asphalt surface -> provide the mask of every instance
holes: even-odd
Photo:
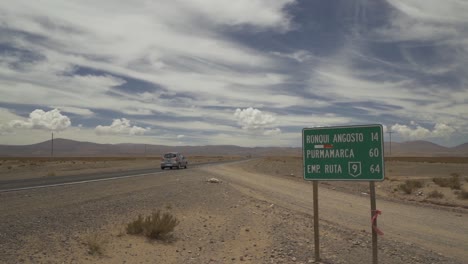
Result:
[[[177,171],[177,169],[169,170],[171,169],[162,170],[158,167],[153,169],[135,169],[131,170],[101,173],[97,173],[73,175],[64,176],[48,177],[26,179],[16,180],[0,181],[0,193],[14,191],[49,187],[75,184],[107,180],[112,180],[122,178],[144,176],[150,174],[154,174],[167,173],[171,171]],[[218,164],[230,163],[234,161],[225,161],[223,162],[213,162],[193,164],[189,164],[188,169],[203,166]]]

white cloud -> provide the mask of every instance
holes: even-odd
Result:
[[[343,64],[329,65],[324,65],[316,71],[313,79],[311,79],[311,86],[310,91],[315,92],[319,92],[334,101],[361,101],[366,100],[379,101],[383,103],[389,103],[400,104],[408,98],[408,94],[414,93],[414,97],[419,92],[408,88],[415,85],[409,80],[402,79],[398,80],[389,79],[386,81],[376,81],[368,80],[368,77],[379,76],[382,72],[371,71],[367,72],[350,69],[343,61]],[[424,97],[428,98],[429,94]],[[420,94],[417,98],[421,98]]]
[[[388,131],[388,126],[383,124],[382,123],[383,131],[384,134],[388,132],[389,130]]]
[[[272,2],[267,0],[242,0],[238,1],[218,0],[188,2],[184,1],[139,1],[130,3],[125,1],[102,1],[95,3],[48,1],[40,5],[20,0],[2,7],[4,16],[0,17],[0,24],[8,25],[10,29],[41,36],[45,41],[40,44],[18,35],[1,39],[10,45],[42,55],[42,60],[25,63],[18,57],[0,58],[0,84],[1,102],[20,102],[24,104],[35,104],[46,101],[48,105],[69,106],[85,109],[107,109],[125,114],[148,115],[158,112],[180,115],[189,112],[183,109],[178,111],[170,101],[160,98],[157,92],[143,92],[138,95],[133,91],[123,93],[112,88],[126,83],[123,79],[110,75],[75,75],[76,66],[89,68],[159,84],[169,90],[168,95],[173,96],[179,93],[190,93],[194,98],[192,105],[204,106],[207,99],[213,100],[214,105],[240,106],[245,107],[260,100],[257,105],[269,105],[281,107],[308,104],[298,96],[280,95],[261,87],[281,84],[287,78],[276,71],[276,58],[267,53],[256,50],[221,34],[221,26],[247,26],[253,30],[286,30],[289,26],[289,17],[284,8],[294,0],[281,0]],[[249,93],[254,87],[261,96],[253,99]],[[234,69],[251,69],[251,73],[239,72]],[[112,13],[101,12],[112,5]],[[23,9],[26,3],[32,9]],[[9,67],[11,63],[22,67]],[[243,90],[232,88],[246,86]],[[102,21],[114,21],[110,25]]]
[[[279,52],[269,49],[261,50],[230,33],[247,30],[251,33],[265,30],[279,34],[292,28],[287,8],[294,0],[248,0],[140,1],[106,0],[95,2],[47,0],[43,2],[19,0],[0,5],[1,43],[27,52],[27,57],[15,52],[0,53],[0,104],[17,104],[59,108],[65,113],[71,113],[86,117],[84,127],[89,127],[90,118],[100,117],[101,110],[118,112],[135,122],[159,128],[170,135],[164,140],[175,140],[174,136],[190,130],[199,133],[206,131],[244,136],[281,134],[281,139],[287,138],[286,127],[323,126],[364,122],[366,117],[373,114],[373,120],[380,116],[389,124],[388,116],[400,118],[399,122],[410,119],[452,124],[458,133],[468,127],[465,103],[468,99],[465,85],[460,89],[435,84],[419,83],[418,75],[446,74],[457,75],[457,83],[468,83],[467,61],[466,4],[461,1],[413,0],[387,0],[398,10],[389,16],[390,24],[358,40],[354,37],[347,43],[337,42],[337,46],[344,46],[343,51],[334,52],[329,56],[311,47],[301,51],[287,46]],[[402,40],[433,41],[438,43],[430,48],[439,51],[429,55],[438,61],[437,65],[428,65],[418,60],[404,44],[401,49],[404,63],[396,60],[388,61],[367,49],[382,42],[397,42]],[[125,135],[143,133],[137,128],[132,132],[130,124],[122,125],[124,118],[119,120],[123,133],[99,138],[101,142],[114,137],[116,141],[127,140]],[[276,116],[262,112],[256,120],[254,113],[240,115],[251,106],[287,114]],[[236,108],[240,111],[236,120],[246,133],[239,133],[239,129],[229,123]],[[156,113],[172,117],[170,122],[162,122],[158,118],[148,119]],[[352,110],[359,108],[359,113],[367,112],[362,118],[352,111],[342,111],[349,106]],[[305,95],[302,87],[310,72],[311,78]],[[449,133],[449,128],[441,127],[431,133]],[[156,84],[141,87],[133,79]],[[375,62],[365,71],[359,67],[369,61]],[[101,132],[115,131],[110,126],[101,126]],[[126,116],[148,116],[143,120]],[[305,114],[306,109],[322,110]],[[93,135],[98,132],[97,128],[87,131]],[[377,40],[368,46],[366,39]],[[367,58],[356,60],[357,53]],[[141,141],[146,137],[137,137],[134,141]],[[382,64],[394,70],[382,69]],[[3,125],[3,132],[11,127]],[[110,7],[113,12],[102,12]],[[218,105],[227,109],[220,111]],[[398,73],[407,70],[407,75]],[[274,125],[280,124],[283,131]]]
[[[0,124],[0,135],[5,135],[11,133],[12,133],[12,131],[11,127],[8,127],[10,126],[4,124]]]
[[[468,4],[466,1],[450,0],[445,1],[431,0],[387,0],[395,9],[391,17],[390,23],[388,26],[377,29],[375,35],[379,40],[392,41],[438,41],[442,43],[447,44],[454,41],[458,43],[466,37],[464,33],[468,19],[466,15],[468,11]]]
[[[177,139],[181,139],[185,137],[185,135],[177,135]]]
[[[275,128],[273,129],[266,130],[262,133],[267,136],[272,136],[281,134],[281,129],[277,128]]]
[[[237,108],[234,115],[237,120],[238,124],[245,130],[250,132],[261,133],[268,136],[276,135],[282,132],[279,128],[270,129],[268,130],[269,127],[273,126],[276,121],[276,119],[273,115],[267,114],[255,108],[249,107],[250,108],[243,109]]]
[[[437,123],[432,131],[419,125],[412,121],[411,123],[412,127],[405,125],[395,124],[390,129],[396,132],[405,138],[414,139],[419,139],[439,137],[447,137],[453,134],[456,130],[452,127],[448,125],[441,123]]]
[[[238,25],[248,24],[260,27],[277,29],[285,29],[289,28],[289,19],[282,14],[282,10],[285,6],[294,2],[294,0],[279,0],[275,1],[263,0],[238,0],[234,2],[229,0],[196,0],[187,2],[190,8],[200,13],[217,24]]]
[[[129,120],[125,118],[121,118],[123,119],[114,119],[111,125],[109,126],[104,126],[98,125],[95,129],[96,134],[101,135],[111,134],[112,135],[142,135],[146,132],[150,130],[149,128],[144,128],[136,126],[131,126]]]
[[[429,136],[430,136],[431,132],[427,129],[423,127],[419,126],[417,126],[414,128],[409,127],[406,125],[395,124],[390,128],[397,133],[398,133],[404,137],[412,139],[425,138]]]
[[[330,113],[320,114],[316,114],[311,111],[311,113],[307,115],[295,115],[281,116],[277,118],[278,123],[283,126],[287,126],[302,127],[302,128],[309,127],[309,128],[314,127],[328,126],[348,124],[353,120],[347,117],[343,117],[343,116]]]
[[[306,61],[314,59],[315,60],[320,60],[320,58],[316,56],[314,56],[311,52],[304,50],[300,50],[290,53],[272,52],[272,54],[282,57],[292,59],[300,63],[306,62]]]
[[[456,129],[448,125],[441,123],[437,123],[434,128],[433,132],[432,132],[434,136],[444,137],[452,135],[456,130]]]
[[[262,129],[273,124],[276,120],[275,117],[269,114],[266,114],[259,110],[251,107],[244,109],[236,109],[234,115],[238,122],[238,124],[242,126],[242,129],[249,130],[253,130]]]
[[[95,113],[89,109],[76,107],[70,106],[61,106],[57,107],[54,107],[61,110],[62,111],[75,114],[82,116],[88,116],[86,117],[93,116]]]
[[[390,21],[388,25],[375,30],[371,37],[378,41],[395,42],[406,41],[416,41],[407,45],[401,45],[401,52],[413,70],[422,71],[427,74],[437,74],[451,73],[458,71],[467,73],[467,68],[468,50],[467,45],[468,41],[466,24],[468,23],[468,1],[450,0],[445,1],[431,0],[387,0],[395,9],[390,17]],[[418,45],[431,48],[430,57],[421,59],[419,53],[412,54],[411,49],[417,49]],[[426,59],[436,63],[427,63]]]
[[[12,128],[29,129],[36,129],[54,131],[62,131],[69,127],[71,123],[70,119],[66,116],[61,114],[60,110],[56,109],[46,112],[40,109],[37,109],[30,113],[28,120],[14,120],[10,121],[8,125]]]

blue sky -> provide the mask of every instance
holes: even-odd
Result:
[[[0,144],[30,144],[49,139],[51,131],[58,137],[102,143],[137,143],[181,145],[301,146],[301,129],[305,127],[369,124],[382,123],[395,141],[426,140],[447,146],[468,142],[468,2],[456,0],[338,0],[332,1],[264,0],[120,1],[26,1],[0,2]]]

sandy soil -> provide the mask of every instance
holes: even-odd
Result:
[[[314,254],[312,210],[312,188],[310,183],[299,179],[295,159],[279,157],[254,160],[227,165],[215,165],[180,171],[168,171],[161,174],[103,182],[4,193],[0,193],[0,263],[312,263]],[[378,201],[378,208],[385,212],[379,219],[379,225],[386,234],[379,238],[379,263],[435,263],[462,264],[467,258],[468,238],[467,211],[461,207],[458,211],[422,206],[418,203],[403,204],[390,200]],[[322,263],[370,263],[371,252],[368,197],[356,191],[355,187],[344,187],[323,184],[319,186],[320,202],[320,230]],[[180,220],[171,240],[165,241],[150,241],[145,238],[126,234],[124,226],[141,214],[146,215],[157,209],[168,211]],[[457,172],[466,177],[465,164],[460,167],[447,167],[447,173]],[[89,244],[97,244],[103,254],[91,254]],[[220,179],[221,183],[210,183],[206,180],[213,177]],[[387,170],[399,171],[402,166],[387,166]],[[380,196],[385,188],[381,186],[377,191]]]
[[[377,194],[380,198],[391,199],[400,201],[426,203],[454,207],[459,207],[468,209],[468,199],[460,199],[459,195],[461,191],[468,192],[468,159],[456,159],[451,160],[447,158],[440,159],[443,163],[436,162],[431,158],[429,158],[430,162],[424,160],[409,158],[407,162],[403,157],[398,159],[385,162],[385,180],[381,182],[376,182]],[[279,157],[270,157],[254,160],[247,163],[243,163],[242,168],[251,172],[258,172],[270,175],[274,175],[288,177],[302,181],[303,180],[302,157]],[[369,193],[369,183],[355,181],[351,182],[335,181],[324,181],[319,183],[324,187],[331,189],[338,190],[359,195],[365,195]],[[458,174],[461,189],[452,189],[448,187],[441,187],[434,183],[433,178],[444,178],[449,179]],[[399,188],[400,184],[404,184],[408,180],[415,180],[421,183],[423,187],[415,188],[410,195]],[[439,198],[432,198],[428,195],[434,191],[442,193],[443,197]]]

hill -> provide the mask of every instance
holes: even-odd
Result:
[[[385,151],[388,157],[391,153],[391,156],[454,156],[458,156],[459,154],[455,149],[451,148],[444,147],[427,141],[409,141],[407,142],[402,142],[400,143],[396,142],[392,142],[391,149],[389,143],[385,143]]]
[[[89,142],[83,142],[59,138],[54,140],[54,146],[53,151],[55,156],[71,157],[96,156],[158,156],[164,153],[172,151],[178,151],[188,155],[204,155],[215,156],[219,155],[252,156],[273,156],[277,155],[286,156],[300,156],[302,151],[301,147],[243,147],[231,145],[186,146],[173,146],[142,144],[100,144]],[[388,142],[385,143],[385,156],[417,156],[421,157],[442,156],[468,156],[468,143],[462,144],[458,146],[450,148],[442,146],[426,141],[410,141],[406,142],[392,142],[391,149]],[[52,143],[49,139],[48,141],[30,145],[0,145],[0,156],[5,157],[51,157]]]
[[[301,148],[269,147],[255,147],[251,148],[228,145],[196,146],[172,146],[141,144],[100,144],[88,142],[83,142],[59,138],[54,140],[53,145],[53,152],[54,156],[77,156],[75,157],[87,156],[158,156],[171,151],[178,151],[188,155],[208,155],[212,156],[221,155],[245,156],[249,155],[256,156],[267,156],[272,154],[297,156],[301,154]],[[49,139],[48,141],[30,145],[0,145],[0,156],[7,157],[17,157],[21,156],[34,157],[47,157],[52,155],[52,143]]]

